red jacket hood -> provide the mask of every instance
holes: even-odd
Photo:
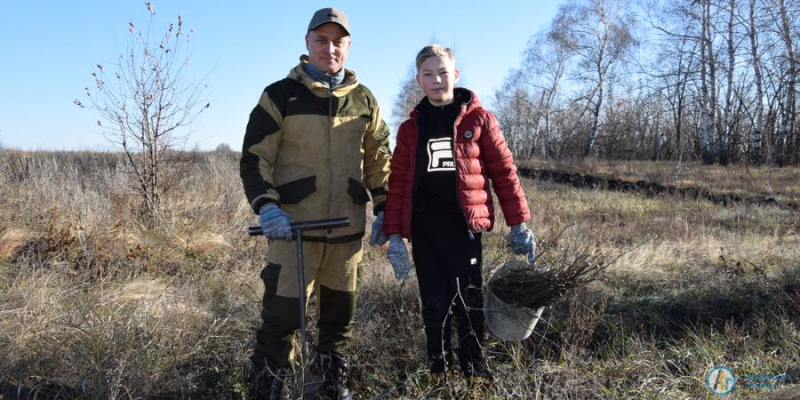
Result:
[[[481,108],[482,106],[476,94],[472,91],[468,89],[460,87],[456,87],[454,90],[454,96],[457,97],[466,96],[467,100],[462,105],[460,114],[463,115],[477,108]],[[420,107],[422,107],[422,101],[420,101],[409,114],[409,118],[416,122],[418,119],[420,112]]]

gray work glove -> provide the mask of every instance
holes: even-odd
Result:
[[[411,269],[411,263],[409,258],[408,251],[401,236],[397,234],[394,234],[389,237],[389,245],[387,253],[387,257],[394,271],[395,277],[399,280],[403,281],[408,279],[408,275]]]
[[[532,231],[528,229],[525,223],[521,223],[510,227],[511,228],[508,240],[514,253],[518,255],[527,254],[529,263],[533,263],[535,256],[535,240]]]
[[[290,224],[290,219],[289,215],[280,209],[276,203],[271,202],[261,206],[259,211],[260,217],[260,225],[264,235],[269,239],[274,240],[281,240],[292,241],[292,230]]]
[[[388,239],[383,232],[383,224],[384,212],[380,211],[372,225],[372,228],[369,240],[369,245],[374,246],[381,246],[385,244],[388,240]]]

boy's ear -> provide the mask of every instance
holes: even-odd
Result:
[[[455,78],[454,83],[457,83],[459,79],[460,75],[460,72],[458,68],[455,68],[454,70]]]
[[[418,86],[422,87],[422,85],[420,81],[420,77],[419,73],[416,73],[415,76],[415,80],[418,85]]]

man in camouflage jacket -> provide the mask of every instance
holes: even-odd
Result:
[[[262,324],[257,331],[249,382],[250,398],[277,399],[281,389],[279,374],[289,366],[294,332],[300,327],[297,262],[288,222],[348,217],[351,224],[347,227],[304,235],[305,285],[316,293],[318,302],[317,366],[324,369],[323,398],[339,399],[350,398],[347,386],[347,357],[356,305],[359,277],[358,265],[362,257],[362,238],[365,234],[366,204],[372,197],[374,214],[379,215],[385,202],[391,153],[388,144],[389,130],[380,115],[378,104],[369,89],[359,83],[354,72],[343,67],[350,44],[350,25],[344,12],[335,8],[325,8],[316,12],[309,25],[306,41],[308,52],[286,78],[269,85],[264,91],[247,124],[240,166],[240,173],[247,197],[255,213],[260,214],[262,228],[269,239],[269,263],[260,273],[265,285],[262,310]]]

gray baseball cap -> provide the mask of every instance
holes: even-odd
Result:
[[[328,7],[316,11],[313,16],[309,24],[308,31],[313,30],[326,23],[335,23],[341,26],[345,30],[348,35],[350,35],[350,30],[348,17],[342,10],[335,7]]]

